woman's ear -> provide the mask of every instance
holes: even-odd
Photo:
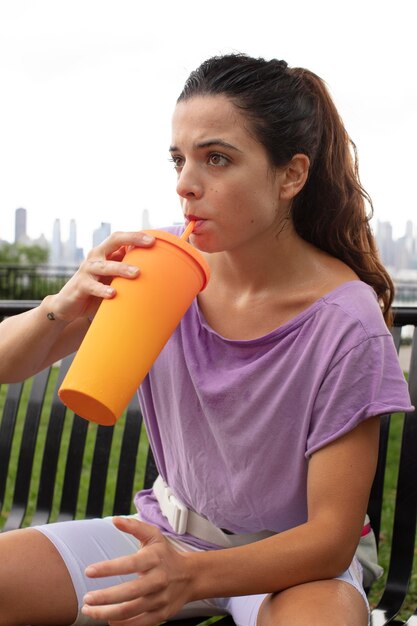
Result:
[[[306,155],[302,154],[295,154],[288,164],[283,169],[283,174],[280,192],[280,198],[283,200],[292,200],[301,190],[305,184],[309,173],[310,161]]]

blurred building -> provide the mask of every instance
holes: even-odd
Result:
[[[52,236],[52,240],[50,246],[50,253],[49,264],[53,266],[67,266],[71,267],[78,266],[83,258],[83,250],[77,246],[77,228],[75,219],[71,219],[69,223],[69,233],[67,239],[63,239],[61,227],[61,221],[57,218],[54,222]]]
[[[150,220],[149,213],[148,209],[144,209],[142,212],[142,222],[141,226],[142,230],[147,230],[152,228]]]
[[[110,223],[108,223],[102,222],[99,228],[95,229],[93,233],[92,242],[94,248],[98,245],[111,234],[111,227]]]
[[[386,221],[382,222],[378,221],[377,228],[376,237],[380,254],[383,261],[386,266],[393,267],[395,258],[395,246],[393,238],[393,229],[391,223]]]
[[[394,274],[406,269],[417,270],[417,234],[413,222],[409,220],[406,224],[404,235],[394,240],[392,226],[390,222],[377,222],[376,238],[380,254],[384,265]]]
[[[15,212],[15,243],[22,244],[29,244],[30,240],[27,234],[27,210],[24,208],[18,208]]]
[[[60,219],[56,218],[54,221],[52,235],[52,239],[50,249],[50,265],[60,265],[62,258],[63,254],[62,249],[61,230],[61,226]]]

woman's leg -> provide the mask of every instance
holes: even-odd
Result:
[[[40,624],[59,626],[67,626],[75,621],[78,612],[77,597],[69,573],[59,553],[50,541],[41,533],[32,528],[0,533],[0,626],[21,626],[29,624],[35,625]]]
[[[362,584],[362,571],[361,567],[355,558],[348,570],[336,579],[319,581],[299,585],[276,594],[246,596],[215,600],[216,604],[225,608],[227,613],[231,614],[237,626],[332,626],[336,623],[341,626],[367,626],[369,622],[369,606]]]
[[[280,593],[269,596],[264,600],[259,612],[257,626],[304,626],[332,626],[336,623],[340,626],[367,626],[369,620],[367,607],[359,592],[352,586],[345,582],[335,579],[312,582],[300,585],[286,590]]]
[[[369,622],[369,606],[362,582],[362,569],[356,556],[347,570],[337,578],[307,583],[288,589],[278,594],[268,596],[261,606],[258,616],[257,626],[279,626],[287,624],[294,626],[332,626],[336,621],[339,626],[367,626]]]
[[[0,626],[40,625],[45,626],[85,626],[92,624],[99,626],[102,622],[91,620],[80,613],[84,595],[91,590],[122,583],[132,579],[135,575],[109,577],[104,580],[87,578],[84,574],[85,568],[92,563],[134,553],[139,549],[138,541],[129,534],[120,532],[113,524],[111,518],[100,519],[80,520],[49,524],[30,529],[7,532],[0,535]]]

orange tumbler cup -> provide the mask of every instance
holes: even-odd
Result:
[[[201,254],[182,238],[163,231],[149,230],[145,232],[155,237],[155,244],[148,248],[135,248],[128,251],[123,259],[128,263],[140,267],[141,271],[136,279],[117,277],[111,282],[117,292],[112,300],[103,300],[80,347],[59,389],[59,396],[64,404],[83,418],[105,425],[113,425],[121,415],[138,387],[198,293],[205,288],[210,276],[209,266]]]

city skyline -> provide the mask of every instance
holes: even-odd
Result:
[[[60,218],[54,217],[51,222],[50,235],[43,233],[38,237],[32,237],[28,225],[30,211],[22,206],[14,210],[14,233],[11,240],[5,239],[2,235],[2,225],[0,219],[0,242],[35,244],[48,247],[50,251],[49,263],[53,265],[63,263],[77,265],[92,247],[96,246],[112,233],[112,224],[108,222],[99,222],[90,234],[84,233],[84,238],[89,237],[90,245],[86,247],[79,244],[79,226],[75,218],[68,218],[67,223],[67,230]],[[377,220],[372,226],[374,234],[383,262],[392,273],[397,273],[402,270],[414,270],[417,278],[417,226],[411,219],[405,222],[403,231],[399,236],[395,236],[392,223],[388,220]],[[152,227],[148,209],[142,210],[140,229],[148,229]]]
[[[63,235],[69,234],[71,220],[76,220],[79,242],[85,253],[94,246],[93,232],[104,223],[111,223],[113,230],[137,230],[145,228],[162,228],[174,223],[180,223],[182,219],[181,211],[173,211],[164,219],[157,215],[153,220],[152,213],[146,208],[136,210],[134,217],[125,218],[118,213],[114,214],[114,221],[102,219],[98,216],[94,222],[88,219],[88,227],[84,218],[76,218],[76,214],[63,217],[58,214],[52,219],[60,219]],[[3,210],[0,215],[0,241],[6,241],[10,243],[15,242],[15,212],[20,208],[26,208],[27,214],[27,225],[28,233],[32,240],[41,238],[52,239],[53,225],[49,217],[45,217],[44,212],[40,217],[37,211],[31,211],[26,207],[17,207],[8,211]],[[407,233],[407,225],[411,223],[417,230],[417,220],[414,225],[412,217],[400,219],[397,215],[389,219],[384,219],[374,214],[370,223],[376,237],[378,230],[378,224],[389,223],[393,240],[399,239]]]
[[[14,229],[13,236],[7,240],[2,233],[2,225],[0,219],[0,246],[2,242],[17,243],[28,245],[38,245],[48,248],[50,252],[49,261],[51,265],[58,264],[77,265],[88,252],[92,248],[96,246],[112,233],[111,223],[101,222],[87,236],[84,232],[84,239],[89,238],[90,242],[87,247],[80,245],[78,224],[76,218],[68,218],[65,225],[59,217],[52,218],[49,236],[43,232],[39,236],[33,237],[28,226],[28,220],[31,212],[22,206],[14,210]],[[141,229],[151,228],[148,211],[144,209],[141,216]]]

